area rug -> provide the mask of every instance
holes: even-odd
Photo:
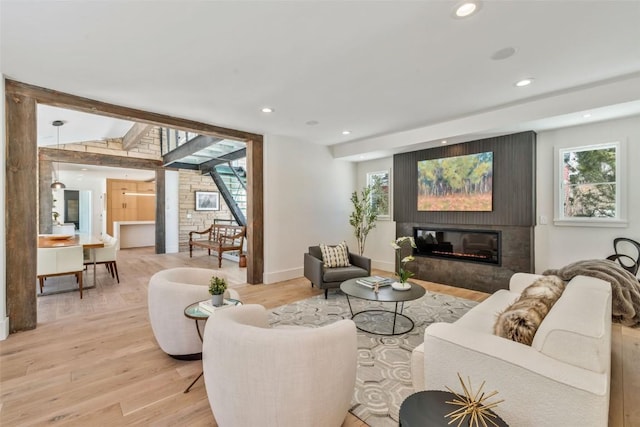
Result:
[[[428,291],[423,297],[417,300],[405,303],[403,313],[415,321],[415,328],[411,331],[399,336],[384,336],[367,333],[358,330],[358,361],[356,387],[350,412],[372,427],[398,426],[398,411],[403,400],[414,392],[412,384],[410,365],[411,351],[424,341],[424,329],[430,324],[436,322],[453,322],[478,303],[476,302]],[[272,326],[283,325],[299,325],[313,327],[319,327],[351,316],[345,295],[341,293],[331,292],[327,300],[321,295],[277,308],[270,312],[270,322]],[[382,319],[379,314],[357,316],[358,324],[371,331],[388,324],[389,319]],[[354,312],[379,308],[393,310],[393,303],[384,303],[350,298]],[[400,327],[406,327],[406,323],[401,323]]]

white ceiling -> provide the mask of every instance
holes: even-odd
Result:
[[[58,142],[57,128],[51,124],[58,119],[65,123],[60,127],[59,143],[64,144],[103,140],[123,137],[132,126],[133,122],[71,110],[39,104],[37,108],[37,137],[39,146],[55,146]]]
[[[478,13],[464,20],[451,17],[456,1],[77,1],[42,1],[4,0],[0,3],[1,71],[7,78],[107,102],[263,134],[286,135],[304,141],[332,146],[334,157],[355,160],[371,158],[439,143],[442,138],[454,142],[525,129],[541,130],[640,113],[640,1],[484,1]],[[504,60],[490,59],[496,51],[513,46],[516,55]],[[522,89],[513,84],[523,77],[534,77],[534,83]],[[276,109],[271,115],[259,111],[264,105]]]

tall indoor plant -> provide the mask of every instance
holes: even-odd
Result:
[[[357,240],[359,255],[363,255],[367,236],[370,231],[376,227],[377,209],[371,201],[371,194],[373,190],[373,186],[367,186],[362,189],[360,195],[355,190],[352,194],[351,199],[354,209],[351,214],[349,222],[352,227],[354,227],[354,234]]]

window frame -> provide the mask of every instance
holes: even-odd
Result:
[[[392,193],[391,173],[389,169],[383,170],[368,172],[366,175],[367,186],[371,186],[373,184],[373,180],[375,176],[386,176],[388,184],[388,204],[386,213],[378,213],[376,220],[391,220],[392,200],[391,201]]]
[[[556,147],[555,152],[555,157],[554,180],[556,184],[554,187],[554,225],[563,226],[606,227],[628,227],[627,219],[626,174],[626,145],[624,141],[620,140],[615,140],[604,143],[599,143],[577,146],[568,146]],[[563,182],[564,154],[568,152],[591,151],[604,149],[615,148],[616,162],[615,161],[616,175],[615,187],[616,186],[615,217],[571,217],[565,216],[564,201],[564,193],[565,183]]]

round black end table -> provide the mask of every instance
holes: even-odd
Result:
[[[444,391],[421,391],[411,395],[404,400],[400,408],[399,417],[399,423],[400,427],[449,427],[457,425],[457,422],[450,424],[451,419],[444,416],[460,407],[445,402],[456,399],[456,396],[452,393]],[[499,427],[509,427],[504,421],[492,411],[487,411],[496,417],[489,418]],[[468,426],[468,416],[462,425]],[[489,421],[486,425],[493,426]]]

